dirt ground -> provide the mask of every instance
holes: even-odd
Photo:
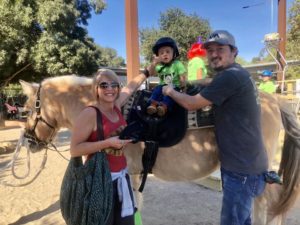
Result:
[[[144,191],[144,203],[142,211],[143,225],[215,225],[219,224],[219,218],[222,194],[223,193],[205,188],[194,183],[180,182],[167,182],[159,180],[152,176],[149,176]],[[9,187],[0,185],[0,225],[19,225],[23,224],[42,225],[61,225],[65,224],[61,216],[59,206],[59,194],[61,182],[67,163],[57,152],[52,151],[48,151],[48,159],[45,167],[39,177],[32,183],[23,187]],[[10,125],[5,129],[0,130],[0,154],[0,168],[3,168],[11,159],[12,155],[11,151],[3,152],[3,146],[9,142],[13,142],[18,139],[20,132],[19,124],[15,124],[7,123]],[[24,180],[17,180],[12,178],[11,171],[7,169],[0,171],[0,183],[6,182],[12,184],[21,184],[31,179],[40,168],[44,152],[42,152],[31,155],[31,175]],[[297,204],[288,212],[286,225],[300,225],[300,200],[298,199]],[[68,131],[62,130],[57,138],[56,143],[60,150],[66,150],[63,155],[69,158],[68,148],[70,135]],[[27,172],[25,160],[26,152],[24,151],[20,153],[21,160],[18,161],[16,171],[18,175],[23,175]]]

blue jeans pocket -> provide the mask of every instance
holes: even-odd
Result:
[[[261,175],[252,175],[248,177],[248,182],[247,189],[252,197],[256,197],[262,194],[265,188],[266,182],[265,184],[264,177],[261,173]]]
[[[233,172],[225,171],[223,169],[222,174],[222,183],[223,189],[225,189],[231,191],[238,191],[242,190],[243,186],[244,185],[247,178],[248,177],[244,176],[241,174]]]

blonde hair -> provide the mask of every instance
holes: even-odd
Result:
[[[94,74],[93,79],[93,84],[92,86],[93,90],[93,94],[97,101],[99,98],[97,89],[98,87],[98,85],[102,78],[105,78],[113,82],[115,82],[119,84],[120,87],[120,82],[118,77],[116,73],[113,71],[109,69],[100,69]],[[118,93],[118,98],[120,93],[121,88],[119,88]]]

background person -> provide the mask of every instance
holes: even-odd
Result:
[[[259,90],[264,92],[269,93],[271,94],[276,92],[276,87],[275,83],[272,79],[272,71],[268,70],[264,70],[261,75],[261,77],[262,81],[260,83],[258,88]]]
[[[172,38],[168,37],[163,37],[158,40],[155,44],[152,49],[153,53],[155,54],[152,62],[149,68],[150,75],[157,75],[159,78],[159,84],[155,87],[149,100],[149,105],[147,109],[147,113],[151,115],[156,113],[161,117],[165,115],[167,111],[171,109],[174,103],[171,98],[162,94],[162,87],[167,84],[172,84],[178,92],[181,88],[185,88],[186,76],[186,70],[184,66],[177,58],[179,55],[179,51],[176,42]]]
[[[130,96],[142,83],[146,79],[146,75],[142,74],[136,77],[126,86],[121,89],[118,77],[113,71],[106,69],[101,69],[95,74],[93,81],[93,91],[97,101],[95,105],[101,112],[102,116],[102,124],[104,136],[104,140],[98,140],[97,137],[96,110],[92,107],[88,107],[83,110],[77,118],[72,132],[70,148],[71,157],[87,156],[87,161],[93,153],[100,151],[105,151],[113,181],[113,208],[110,214],[108,225],[134,225],[134,203],[133,194],[127,170],[127,163],[123,151],[123,147],[132,140],[120,140],[118,135],[125,125],[127,124],[121,113],[121,108]],[[122,196],[117,194],[122,192]]]
[[[204,79],[207,75],[207,69],[205,64],[204,59],[206,56],[206,50],[202,48],[202,42],[200,36],[198,40],[198,41],[192,45],[188,52],[187,56],[188,58],[188,81],[189,83],[193,83],[195,81]]]
[[[203,46],[207,52],[208,63],[217,73],[210,84],[206,87],[198,94],[194,96],[190,96],[176,91],[170,86],[163,87],[163,93],[171,97],[178,103],[188,110],[195,110],[213,104],[215,107],[215,131],[219,152],[223,193],[221,216],[221,225],[235,224],[242,225],[251,225],[251,210],[254,198],[262,193],[265,187],[264,175],[267,170],[268,166],[266,151],[262,140],[260,105],[259,98],[255,83],[248,72],[234,61],[238,53],[234,38],[228,31],[222,30],[217,30],[211,34]]]

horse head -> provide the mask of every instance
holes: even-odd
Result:
[[[74,121],[84,107],[93,103],[93,97],[91,89],[92,85],[92,79],[84,77],[80,77],[73,75],[65,75],[67,76],[52,77],[46,79],[39,84],[35,83],[29,83],[24,81],[20,81],[24,93],[27,97],[27,101],[25,104],[25,109],[29,112],[25,126],[25,137],[29,140],[31,151],[37,151],[41,149],[52,142],[59,129],[63,127],[71,129]]]
[[[23,93],[27,96],[27,100],[24,107],[27,112],[27,120],[25,124],[25,132],[24,137],[28,139],[30,150],[34,152],[43,149],[47,144],[51,143],[58,130],[56,120],[55,122],[55,117],[51,117],[48,110],[50,110],[45,103],[47,102],[46,95],[45,97],[43,88],[41,84],[34,83],[30,83],[20,80],[21,85],[23,90]]]

